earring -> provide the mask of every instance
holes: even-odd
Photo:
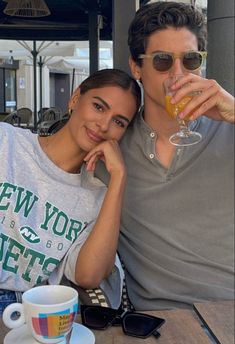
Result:
[[[70,108],[68,111],[68,114],[71,115],[73,111],[74,110]]]

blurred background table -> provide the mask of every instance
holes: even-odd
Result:
[[[199,317],[219,344],[234,344],[234,300],[231,301],[210,302],[202,303],[195,303],[194,306],[195,310]]]

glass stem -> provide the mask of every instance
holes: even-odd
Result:
[[[188,128],[184,120],[179,118],[180,117],[177,117],[178,125],[179,123],[180,131],[186,136],[188,136],[189,132]]]

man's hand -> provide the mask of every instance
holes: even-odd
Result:
[[[192,99],[185,107],[179,117],[183,119],[186,115],[187,116],[191,111],[192,113],[190,120],[194,120],[203,115],[204,115],[215,120],[223,120],[231,123],[235,123],[234,102],[234,97],[230,94],[224,89],[214,80],[203,78],[200,76],[190,73],[176,83],[173,87],[177,92],[173,98],[173,102],[176,103],[180,101],[183,97],[190,93],[197,93]],[[185,87],[181,87],[185,85]]]

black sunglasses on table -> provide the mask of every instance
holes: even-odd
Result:
[[[80,305],[81,312],[82,324],[86,326],[95,330],[104,330],[113,325],[122,325],[123,332],[127,335],[136,337],[141,338],[146,338],[152,335],[159,339],[160,334],[157,330],[165,323],[165,320],[151,315],[130,311],[125,311],[121,309],[114,309],[106,307],[98,306]]]

